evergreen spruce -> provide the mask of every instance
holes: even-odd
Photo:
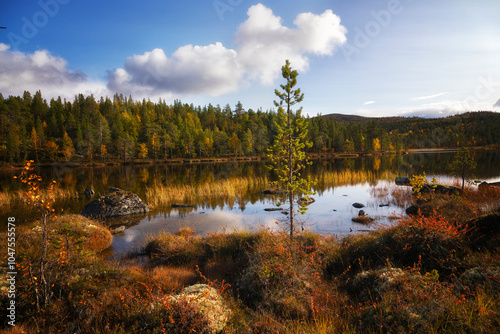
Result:
[[[302,108],[299,108],[295,113],[292,109],[293,106],[303,101],[304,96],[301,92],[300,88],[296,88],[298,72],[292,69],[288,60],[282,68],[282,75],[286,82],[280,85],[281,91],[276,88],[275,93],[280,100],[274,102],[278,109],[278,116],[275,126],[277,130],[276,136],[272,145],[268,151],[268,157],[270,161],[270,168],[276,173],[277,177],[276,186],[285,191],[289,206],[288,222],[290,238],[293,238],[295,231],[295,223],[294,206],[297,195],[308,196],[312,194],[311,189],[312,183],[309,177],[305,178],[302,173],[306,165],[310,163],[306,155],[305,149],[313,146],[307,139],[308,130],[306,120],[301,116]],[[306,207],[302,206],[298,208],[298,213],[305,213]]]

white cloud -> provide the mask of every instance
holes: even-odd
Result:
[[[364,106],[369,105],[376,103],[376,101],[368,101],[363,104]]]
[[[142,55],[135,55],[127,59],[124,67],[109,73],[108,78],[108,88],[113,91],[142,96],[158,96],[165,93],[176,94],[207,94],[215,96],[227,93],[237,89],[239,82],[242,78],[244,73],[237,61],[235,51],[227,49],[220,43],[204,46],[195,46],[189,45],[179,48],[169,59],[162,49],[155,49]]]
[[[340,18],[329,9],[319,15],[308,13],[299,14],[294,21],[295,27],[291,28],[284,26],[281,18],[273,14],[272,10],[258,3],[248,9],[248,19],[239,26],[234,37],[236,48],[230,49],[219,43],[202,46],[184,45],[169,56],[160,48],[127,58],[123,67],[107,71],[107,83],[89,80],[80,70],[70,70],[65,59],[53,56],[46,50],[37,51],[33,54],[9,51],[9,46],[0,42],[0,92],[9,95],[22,95],[24,90],[33,91],[42,90],[43,96],[72,98],[76,94],[111,95],[115,92],[140,98],[146,97],[153,98],[160,96],[167,99],[171,99],[184,95],[208,94],[214,97],[236,91],[251,80],[257,80],[263,84],[272,84],[278,77],[286,59],[290,60],[292,67],[300,72],[308,71],[310,55],[325,56],[332,55],[339,46],[346,42],[346,30],[340,23]]]
[[[273,14],[272,10],[259,3],[248,10],[248,19],[240,25],[235,35],[237,46],[236,50],[227,48],[220,43],[203,46],[186,45],[180,48],[169,58],[161,48],[128,58],[125,63],[124,67],[108,73],[108,88],[112,91],[116,91],[137,96],[149,96],[185,94],[191,95],[202,94],[217,96],[238,90],[246,78],[259,80],[262,84],[271,84],[278,77],[285,60],[289,59],[294,69],[303,72],[309,68],[309,60],[305,54],[332,55],[335,49],[346,41],[346,29],[340,25],[340,18],[329,9],[320,15],[309,13],[299,14],[294,22],[297,28],[293,29],[283,26],[281,18]]]
[[[463,113],[467,112],[485,110],[491,110],[491,102],[485,101],[478,102],[472,103],[466,100],[446,100],[442,101],[423,104],[417,107],[407,108],[407,112],[398,114],[401,116],[414,116],[430,118],[435,117],[445,117]]]
[[[448,94],[448,92],[443,92],[441,93],[436,94],[432,95],[419,97],[412,98],[413,101],[419,101],[423,100],[432,99],[443,96],[444,95]]]
[[[248,10],[248,19],[241,24],[235,36],[235,40],[238,44],[238,58],[248,72],[251,79],[258,79],[264,84],[271,84],[279,76],[280,70],[286,59],[289,59],[293,67],[299,71],[306,71],[309,66],[309,60],[306,54],[327,55],[332,55],[336,48],[345,43],[347,30],[340,23],[340,18],[329,9],[320,15],[309,13],[299,14],[294,22],[297,28],[293,29],[283,26],[281,18],[273,14],[272,10],[261,4],[257,4]]]
[[[4,52],[10,49],[10,45],[7,45],[3,43],[0,43],[0,52]]]
[[[9,51],[10,46],[0,43],[0,92],[5,95],[22,95],[24,91],[34,92],[38,90],[42,90],[44,96],[52,97],[73,98],[77,93],[90,94],[107,95],[108,91],[103,83],[90,81],[80,70],[73,71],[68,69],[66,60],[60,57],[53,56],[46,50],[41,50],[30,53],[13,52]]]

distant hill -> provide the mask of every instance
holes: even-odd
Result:
[[[392,116],[388,117],[368,117],[356,115],[349,115],[336,113],[324,115],[321,117],[331,120],[343,123],[347,123],[351,122],[358,123],[366,123],[370,121],[376,121],[381,123],[402,122],[431,122],[438,120],[450,120],[474,117],[484,117],[491,116],[496,117],[500,116],[500,113],[496,112],[488,111],[478,111],[476,112],[469,112],[461,114],[445,117],[428,118],[416,117],[415,116],[411,117]]]
[[[327,134],[326,137],[334,138],[333,146],[336,150],[351,151],[353,142],[355,151],[373,150],[375,146],[372,141],[381,142],[382,148],[392,147],[396,149],[421,148],[443,148],[447,147],[500,145],[500,113],[489,111],[477,111],[439,118],[403,117],[365,117],[356,115],[330,114],[319,117],[318,130],[313,126],[310,130],[313,134],[312,138],[321,137],[322,133]],[[328,136],[328,125],[322,123],[336,123],[329,126],[333,129]]]
[[[377,120],[378,118],[371,117],[367,117],[355,115],[350,115],[334,113],[334,114],[323,115],[324,118],[335,121],[340,122],[367,122],[371,120]]]

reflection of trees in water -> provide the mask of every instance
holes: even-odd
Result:
[[[150,176],[148,169],[144,168],[142,169],[141,169],[139,173],[140,181],[145,184],[147,184],[149,180]]]
[[[146,188],[154,187],[158,185],[173,186],[208,184],[232,178],[273,178],[262,162],[233,162],[216,164],[167,165],[163,164],[134,166],[130,165],[83,168],[41,167],[37,168],[37,172],[44,180],[56,180],[60,187],[83,194],[84,188],[93,187],[97,194],[105,194],[110,187],[117,187],[137,193],[142,199],[146,194]],[[425,172],[428,176],[449,174],[449,167],[456,152],[445,153],[425,153],[391,156],[365,156],[358,158],[347,158],[318,160],[305,172],[310,174],[319,181],[316,191],[323,191],[329,187],[344,184],[355,184],[359,182],[374,182],[379,178],[383,178],[391,175],[408,176]],[[478,164],[475,175],[482,179],[500,177],[500,172],[497,165],[500,160],[500,151],[473,151],[474,157]],[[19,172],[15,170],[0,170],[0,186],[2,191],[18,191],[22,185],[12,178]],[[243,197],[237,194],[239,199],[254,203],[262,199],[252,190],[245,193]],[[83,203],[72,203],[72,209],[76,210]],[[204,199],[213,205],[214,199]],[[220,207],[219,203],[215,203],[216,207]]]

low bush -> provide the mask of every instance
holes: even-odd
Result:
[[[465,232],[441,217],[429,217],[420,216],[404,219],[394,226],[377,231],[368,236],[359,235],[347,237],[339,249],[330,254],[325,263],[325,271],[328,276],[342,275],[351,278],[361,271],[369,269],[377,269],[388,264],[402,268],[418,268],[423,272],[438,271],[440,277],[446,278],[452,274],[468,251],[468,247],[463,237]]]

